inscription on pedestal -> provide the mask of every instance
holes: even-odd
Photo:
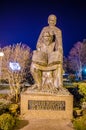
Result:
[[[47,101],[33,100],[29,100],[28,103],[28,109],[33,110],[65,110],[65,101]]]

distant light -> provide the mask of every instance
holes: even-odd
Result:
[[[13,71],[19,71],[21,68],[19,64],[20,63],[15,62],[11,62],[10,61],[9,66]]]
[[[85,67],[84,72],[86,72],[86,68]]]
[[[0,57],[3,57],[4,55],[4,53],[2,52],[0,52]]]
[[[69,74],[68,73],[64,73],[63,76],[68,76]]]

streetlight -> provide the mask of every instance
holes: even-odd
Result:
[[[2,62],[2,58],[4,55],[4,54],[1,50],[0,55],[0,80],[1,78],[1,74]]]

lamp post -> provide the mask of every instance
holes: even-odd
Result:
[[[0,55],[0,81],[1,79],[1,74],[2,62],[2,58],[4,55],[4,54],[1,50]]]

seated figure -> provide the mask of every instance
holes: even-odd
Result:
[[[48,32],[44,32],[42,36],[42,41],[40,45],[38,47],[37,45],[37,50],[33,51],[33,55],[32,59],[31,70],[32,75],[35,81],[35,85],[34,83],[33,88],[36,88],[40,90],[51,90],[57,88],[58,88],[58,89],[62,87],[61,85],[60,87],[60,83],[62,84],[60,79],[61,77],[59,76],[60,71],[58,70],[61,70],[60,65],[62,65],[61,57],[60,52],[60,51],[55,49],[55,42],[53,42],[53,35],[52,35]]]

